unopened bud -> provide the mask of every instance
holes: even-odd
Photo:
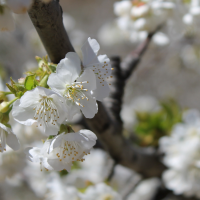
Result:
[[[8,110],[9,112],[10,106],[11,105],[19,98],[17,97],[12,100],[8,102],[5,102],[5,101],[0,104],[0,113],[6,113]]]
[[[9,110],[10,106],[10,102],[5,102],[5,101],[1,103],[0,106],[0,113],[5,113]]]
[[[44,71],[48,70],[46,69],[46,65],[44,61],[42,59],[41,62],[40,60],[38,64],[39,68],[40,68]]]
[[[41,81],[40,80],[39,86],[43,87],[48,88],[47,82],[48,80],[49,75],[45,75]]]
[[[8,99],[6,95],[11,93],[8,92],[0,91],[0,103],[4,102],[2,101],[7,101]]]
[[[20,78],[19,80],[18,78],[18,83],[23,85],[25,82],[25,78]]]

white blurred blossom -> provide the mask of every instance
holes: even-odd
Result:
[[[167,188],[173,190],[176,195],[182,194],[189,197],[193,196],[200,197],[199,185],[200,179],[200,113],[196,110],[188,110],[183,116],[183,122],[176,125],[172,131],[171,136],[166,136],[161,138],[159,144],[160,142],[160,149],[165,155],[163,161],[164,163],[169,169],[164,172],[163,177],[164,182]]]
[[[115,191],[110,187],[104,183],[99,183],[99,184],[92,186],[88,187],[84,194],[83,200],[105,200],[109,199],[116,200],[122,200],[121,196]]]

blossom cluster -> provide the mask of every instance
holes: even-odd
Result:
[[[199,111],[195,110],[188,110],[183,116],[183,122],[176,125],[172,131],[171,136],[165,136],[160,139],[160,150],[165,154],[163,161],[165,165],[169,168],[163,174],[163,179],[165,184],[167,188],[173,190],[175,194],[180,195],[184,195],[188,197],[195,196],[198,198],[200,197],[199,185],[200,177],[200,115]]]
[[[10,92],[0,92],[0,138],[0,152],[6,151],[6,143],[14,150],[19,149],[19,142],[8,123],[9,119],[8,113],[12,113],[13,117],[18,123],[29,126],[34,124],[48,137],[44,143],[42,148],[32,147],[26,149],[26,153],[29,160],[33,162],[39,162],[41,166],[41,170],[55,170],[59,171],[64,170],[70,171],[73,162],[78,161],[85,161],[84,156],[90,153],[91,148],[95,145],[97,138],[95,134],[88,130],[81,130],[75,133],[68,123],[76,114],[81,113],[87,118],[93,118],[98,110],[97,100],[101,101],[109,95],[109,84],[107,81],[109,78],[112,70],[109,58],[105,55],[97,55],[100,48],[99,43],[94,39],[88,38],[82,48],[83,61],[81,61],[78,55],[74,52],[67,53],[65,58],[57,65],[48,62],[48,57],[42,59],[37,57],[39,68],[36,72],[27,72],[26,78],[22,78],[15,82],[11,79],[11,85],[7,84]],[[10,101],[5,100],[8,94],[14,94],[15,98]]]
[[[157,26],[160,25],[165,22],[167,18],[168,18],[175,7],[174,3],[170,1],[163,1],[155,0],[151,1],[135,0],[134,1],[128,0],[123,0],[118,2],[114,3],[114,13],[118,16],[117,20],[117,24],[120,29],[124,31],[128,36],[129,34],[130,39],[132,42],[136,42],[145,39],[147,36],[148,32],[154,31]]]

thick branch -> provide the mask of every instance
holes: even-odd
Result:
[[[104,145],[106,150],[107,150],[116,162],[136,171],[146,177],[159,176],[165,168],[160,162],[158,157],[155,152],[151,152],[146,149],[140,149],[136,148],[127,140],[122,136],[122,126],[118,123],[110,116],[108,111],[102,103],[98,103],[99,107],[98,106],[99,111],[93,119],[85,119],[87,124],[93,132],[94,132]],[[64,58],[66,53],[70,51],[74,51],[66,33],[64,30],[62,22],[62,11],[59,5],[58,1],[54,0],[48,4],[44,4],[38,0],[34,0],[33,7],[29,10],[29,15],[35,26],[52,62],[58,63],[60,59]]]
[[[52,0],[50,3],[46,4],[40,2],[42,1],[38,0],[34,0],[34,2],[32,7],[28,12],[31,19],[39,35],[48,54],[50,58],[53,63],[59,63],[59,61],[65,57],[66,53],[67,53],[74,50],[70,42],[67,34],[64,28],[62,20],[62,9],[59,4],[59,0]]]

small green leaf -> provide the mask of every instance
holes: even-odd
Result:
[[[15,95],[16,95],[16,91],[12,86],[7,83],[6,84],[6,85],[11,92]]]
[[[31,75],[26,77],[24,85],[27,90],[32,90],[35,86],[35,75]]]

